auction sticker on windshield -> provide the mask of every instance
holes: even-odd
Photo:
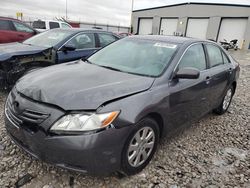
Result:
[[[155,43],[154,46],[157,47],[168,48],[175,49],[177,46],[178,45],[166,43]]]

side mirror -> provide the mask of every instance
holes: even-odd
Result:
[[[192,68],[181,68],[181,70],[180,68],[176,74],[175,74],[174,78],[181,79],[198,79],[200,75],[200,71],[198,69]]]
[[[70,44],[67,44],[63,46],[62,49],[63,52],[72,51],[76,50],[76,46],[75,48],[74,46]]]

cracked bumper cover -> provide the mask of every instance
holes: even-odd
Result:
[[[120,170],[121,159],[121,155],[126,136],[124,136],[128,134],[128,127],[120,129],[116,129],[114,128],[106,130],[100,132],[87,135],[59,136],[46,136],[42,131],[32,134],[25,130],[13,124],[10,120],[5,113],[5,121],[7,132],[10,136],[13,141],[21,148],[34,157],[48,163],[67,169],[89,174],[96,175],[108,175],[115,171]]]

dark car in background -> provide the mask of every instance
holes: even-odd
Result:
[[[155,152],[159,139],[184,125],[200,118],[212,110],[219,115],[225,113],[229,107],[236,88],[239,71],[239,64],[222,48],[213,42],[178,37],[156,36],[132,36],[120,40],[100,50],[84,61],[81,60],[45,68],[26,75],[19,80],[9,95],[5,107],[5,121],[7,132],[17,145],[33,156],[47,162],[68,169],[96,175],[106,175],[115,171],[119,171],[128,175],[138,173],[149,163]]]
[[[37,34],[38,32],[34,29],[28,25],[19,20],[11,18],[5,17],[0,17],[0,43],[20,42],[21,42]]]
[[[21,43],[14,43],[4,44],[0,45],[0,83],[2,88],[7,88],[12,85],[25,73],[32,70],[48,66],[75,60],[82,58],[85,58],[90,55],[97,50],[119,39],[119,36],[109,32],[93,30],[73,29],[52,29],[28,39]]]
[[[123,32],[116,32],[118,33],[114,33],[120,36],[122,38],[127,37],[133,35],[131,33]]]

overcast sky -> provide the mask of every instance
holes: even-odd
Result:
[[[68,18],[72,20],[81,21],[102,23],[107,24],[111,24],[125,26],[129,26],[130,22],[131,11],[132,5],[132,0],[67,0],[68,8]],[[56,17],[60,17],[65,16],[66,4],[66,0],[0,0],[0,16],[8,16],[15,17],[16,12],[23,12],[24,18],[25,20],[34,19],[53,19]],[[242,4],[246,4],[250,5],[250,0],[134,0],[134,10],[153,7],[186,2],[188,1],[195,2],[210,2],[225,3]]]

